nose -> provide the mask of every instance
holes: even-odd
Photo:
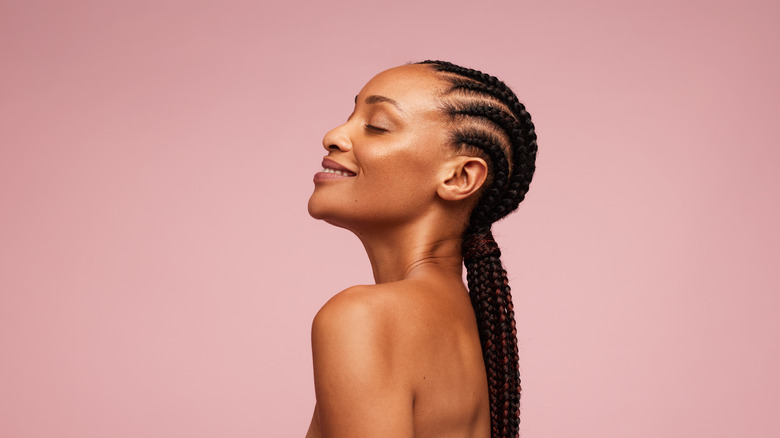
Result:
[[[351,142],[347,132],[346,123],[329,131],[323,138],[323,146],[328,152],[337,151],[345,152],[351,150]]]

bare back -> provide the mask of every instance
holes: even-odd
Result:
[[[490,438],[490,426],[487,384],[475,318],[467,292],[459,277],[432,268],[420,270],[415,276],[396,282],[350,288],[338,294],[323,307],[315,318],[312,335],[317,405],[307,437],[414,437],[418,438],[437,437]]]

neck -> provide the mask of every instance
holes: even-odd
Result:
[[[367,252],[372,268],[374,279],[377,284],[401,280],[410,277],[416,272],[433,268],[442,269],[449,275],[462,277],[462,259],[461,252],[462,242],[460,233],[449,231],[443,232],[439,230],[452,230],[458,227],[410,227],[389,231],[387,227],[376,233],[368,233],[356,232]]]

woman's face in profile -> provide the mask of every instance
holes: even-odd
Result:
[[[367,83],[356,98],[355,109],[346,122],[327,133],[322,141],[327,154],[323,161],[323,171],[315,174],[315,189],[308,203],[309,212],[314,218],[323,219],[335,225],[353,229],[362,226],[396,224],[412,220],[435,201],[438,176],[442,174],[444,161],[453,154],[448,144],[448,119],[440,109],[441,97],[445,84],[425,65],[406,65],[382,72]]]

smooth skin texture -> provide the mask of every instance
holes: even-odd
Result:
[[[490,426],[487,384],[475,316],[462,278],[461,235],[488,171],[484,160],[458,152],[448,145],[448,118],[440,109],[445,84],[427,66],[411,65],[390,69],[374,77],[358,94],[354,112],[344,124],[327,133],[322,142],[329,158],[355,175],[317,181],[308,205],[311,216],[353,231],[363,243],[370,260],[376,284],[351,287],[333,296],[316,315],[312,327],[312,342],[316,404],[307,438],[436,437],[490,438]]]

